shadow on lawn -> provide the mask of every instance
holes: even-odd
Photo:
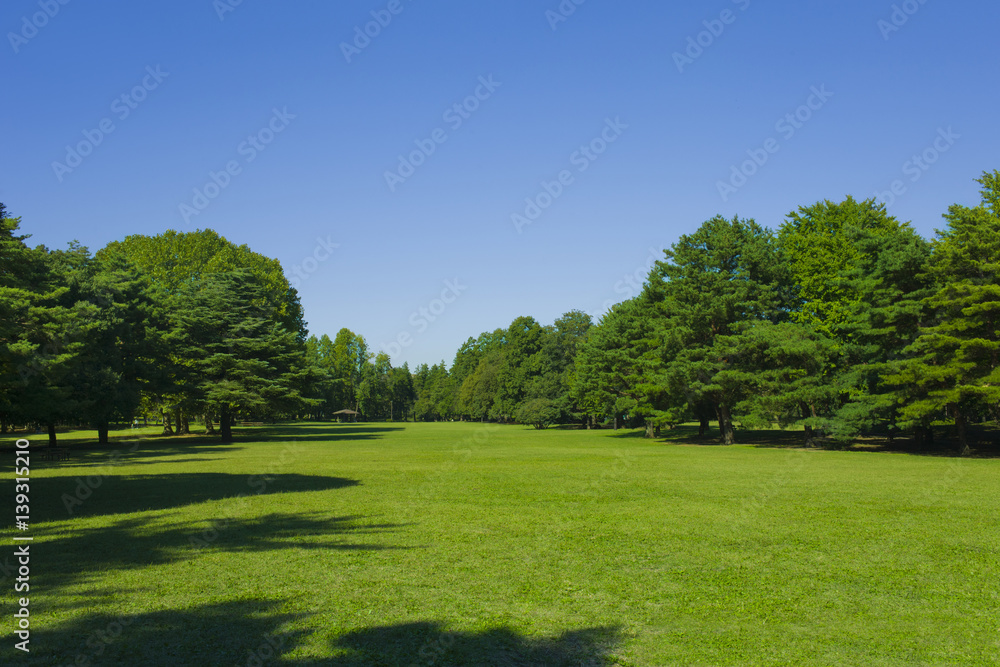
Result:
[[[288,627],[309,622],[306,615],[280,612],[281,601],[257,599],[118,617],[106,614],[92,614],[54,629],[40,628],[32,633],[31,656],[41,664],[190,665],[328,665],[337,667],[478,665],[514,667],[518,666],[593,667],[616,664],[610,656],[621,635],[616,628],[593,628],[566,632],[555,638],[530,638],[504,627],[476,633],[444,631],[438,623],[422,622],[361,629],[339,636],[330,646],[336,657],[314,658],[290,658],[290,654],[303,644],[310,631]],[[11,654],[12,637],[7,636],[3,651]]]
[[[59,470],[74,469],[85,475],[101,474],[118,465],[145,465],[161,463],[165,458],[181,456],[185,458],[171,459],[169,463],[207,462],[220,459],[210,454],[230,454],[246,448],[235,444],[220,443],[217,439],[213,440],[200,437],[189,437],[170,439],[156,437],[126,441],[113,441],[108,445],[86,442],[67,447],[61,444],[58,451],[68,451],[69,458],[61,460],[49,459],[49,448],[34,443],[29,452],[32,470]],[[13,450],[0,465],[0,470],[10,469],[14,463]]]
[[[30,451],[34,458],[33,465],[44,468],[65,468],[107,465],[113,461],[135,465],[158,463],[158,459],[183,455],[196,456],[212,453],[230,453],[247,448],[241,444],[285,442],[301,443],[373,440],[383,438],[387,433],[404,430],[402,426],[379,426],[356,424],[320,424],[311,423],[298,425],[278,425],[255,428],[233,428],[235,442],[223,443],[218,435],[193,434],[182,436],[147,435],[128,438],[113,438],[109,444],[103,445],[88,439],[65,439],[59,443],[59,451],[69,451],[70,458],[65,460],[46,460],[48,446],[39,440],[33,441]],[[0,452],[14,453],[12,441],[9,446],[0,448]],[[14,464],[12,457],[9,462],[0,463],[0,469]],[[195,460],[214,460],[205,458],[170,461],[174,463]]]
[[[405,430],[403,426],[379,426],[368,424],[325,424],[310,423],[298,425],[277,425],[251,429],[233,429],[238,440],[254,442],[282,442],[286,441],[305,442],[329,442],[349,440],[370,440],[383,438],[386,434]]]
[[[509,628],[496,628],[477,633],[444,631],[438,623],[421,622],[362,629],[343,635],[334,644],[334,648],[347,654],[332,660],[296,664],[325,664],[349,667],[367,667],[373,665],[432,666],[457,665],[497,666],[596,667],[616,664],[609,655],[621,638],[618,628],[591,628],[566,632],[554,638],[540,638],[526,637]]]
[[[938,457],[958,457],[959,453],[950,427],[935,428],[935,445],[920,445],[907,435],[891,439],[886,435],[874,435],[864,436],[846,445],[833,442],[826,442],[814,447],[808,446],[803,431],[774,429],[736,429],[736,444],[772,449],[795,449],[836,450],[854,452],[891,453]],[[965,458],[1000,458],[1000,429],[979,425],[969,428],[969,440],[973,453]],[[664,429],[655,441],[675,444],[708,446],[720,444],[718,430],[714,427],[708,435],[698,437],[698,426],[680,425],[671,430]],[[614,435],[623,438],[641,438],[645,435],[642,428]]]
[[[101,527],[76,529],[64,537],[48,540],[32,550],[33,579],[37,579],[41,587],[51,591],[86,578],[92,572],[135,569],[187,560],[217,551],[244,553],[275,551],[286,549],[337,551],[376,551],[405,548],[371,542],[372,537],[392,532],[403,524],[371,523],[359,516],[332,516],[322,513],[276,513],[260,516],[247,516],[252,510],[234,504],[194,521],[189,520],[152,524],[147,517],[129,517]]]
[[[155,666],[195,665],[255,665],[272,664],[297,646],[306,634],[304,630],[288,630],[286,626],[302,619],[304,615],[279,612],[280,602],[267,600],[247,600],[205,605],[182,610],[166,610],[129,615],[91,614],[55,628],[43,626],[32,630],[30,647],[32,664],[59,665],[132,665]],[[0,659],[3,664],[14,664],[13,636],[7,636]]]
[[[345,478],[294,474],[276,474],[263,471],[258,475],[215,473],[181,473],[154,475],[122,475],[100,474],[114,469],[81,469],[79,476],[39,477],[31,479],[32,516],[35,522],[56,521],[74,518],[160,510],[227,498],[294,492],[323,491],[358,486],[360,481]],[[14,482],[12,478],[0,481],[0,494],[9,489],[12,495]]]

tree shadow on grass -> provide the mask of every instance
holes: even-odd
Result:
[[[149,458],[213,452],[231,452],[246,448],[242,444],[282,442],[331,442],[381,439],[388,433],[405,430],[403,426],[378,426],[367,424],[304,423],[267,425],[262,427],[233,427],[234,442],[223,443],[219,435],[196,433],[181,436],[143,435],[113,437],[107,445],[98,444],[95,438],[65,438],[60,440],[57,449],[69,451],[71,459],[63,461],[49,461],[41,459],[49,448],[45,442],[33,436],[30,451],[39,457],[36,461],[47,467],[58,467],[93,464],[120,452],[121,459],[134,463]],[[0,447],[1,452],[14,452],[12,438],[8,446]]]
[[[308,632],[288,627],[305,618],[303,614],[281,613],[279,601],[258,600],[232,601],[189,608],[120,615],[90,614],[55,627],[40,624],[31,630],[30,655],[13,649],[14,635],[6,634],[0,656],[1,664],[26,664],[43,665],[74,665],[197,666],[293,664],[282,659],[303,641]]]
[[[107,445],[100,445],[96,443],[84,443],[68,447],[61,446],[55,450],[68,454],[66,459],[51,459],[52,450],[44,446],[32,446],[29,451],[31,468],[35,470],[62,469],[78,469],[83,473],[89,469],[113,467],[119,465],[140,465],[160,463],[164,458],[183,456],[187,458],[169,460],[170,463],[218,461],[218,457],[210,457],[211,454],[231,454],[246,447],[238,445],[221,443],[216,440],[186,437],[182,439],[163,439],[157,438],[115,441]],[[7,448],[9,455],[0,462],[0,470],[10,470],[14,465],[13,449]]]
[[[806,442],[805,432],[798,430],[737,428],[735,433],[736,444],[769,449],[803,449],[819,451],[838,451],[880,453],[896,453],[920,456],[945,457],[956,457],[960,455],[949,428],[935,428],[935,445],[921,445],[908,435],[897,436],[891,439],[886,434],[861,436],[851,442],[819,441],[814,446]],[[1000,428],[978,425],[969,429],[969,443],[973,453],[965,458],[1000,459]],[[697,434],[698,426],[682,425],[670,430],[664,430],[657,440],[668,443],[690,445],[719,445],[718,432],[715,428],[707,435],[700,438]],[[618,437],[641,437],[644,431],[638,430]]]
[[[167,509],[221,499],[292,492],[324,491],[359,486],[359,481],[347,478],[293,474],[240,475],[223,473],[179,473],[156,475],[108,475],[108,469],[95,468],[88,474],[87,469],[81,469],[78,476],[42,477],[32,478],[30,483],[32,517],[35,523],[114,514],[126,514]],[[0,480],[0,493],[13,497],[14,478]]]
[[[305,442],[328,442],[381,439],[390,433],[406,430],[404,426],[379,426],[368,424],[322,424],[311,423],[302,425],[277,425],[248,429],[234,429],[234,433],[240,441],[261,442],[282,442],[286,441]]]
[[[96,572],[129,570],[187,560],[212,552],[258,553],[285,549],[339,551],[377,551],[406,548],[376,543],[377,537],[402,528],[403,524],[375,523],[358,516],[332,516],[321,513],[275,513],[259,516],[244,516],[252,511],[245,506],[235,504],[226,511],[197,520],[165,521],[153,524],[145,517],[129,517],[104,526],[71,530],[65,535],[39,543],[32,551],[32,577],[43,589],[51,591],[77,582]]]
[[[132,614],[91,613],[55,627],[43,626],[31,629],[31,664],[60,665],[138,665],[153,667],[244,665],[328,665],[334,667],[420,666],[547,667],[600,667],[617,664],[611,654],[621,637],[618,628],[591,628],[565,632],[554,638],[526,637],[511,629],[503,627],[477,633],[444,631],[438,623],[422,622],[360,629],[340,636],[329,646],[333,655],[320,658],[290,657],[310,637],[309,614],[282,612],[282,600],[251,599]],[[3,664],[22,663],[26,656],[12,648],[16,638],[9,631],[4,635],[0,658]]]
[[[611,654],[620,640],[620,630],[616,628],[591,628],[565,632],[554,638],[526,637],[511,629],[503,627],[477,633],[445,631],[438,623],[420,622],[356,630],[342,636],[333,644],[340,656],[332,660],[298,664],[326,664],[346,667],[401,666],[418,665],[422,666],[543,667],[600,667],[617,664]]]

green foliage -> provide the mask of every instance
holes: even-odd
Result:
[[[240,269],[250,272],[260,286],[259,297],[264,305],[274,308],[285,328],[305,337],[304,317],[297,293],[286,278],[279,262],[253,251],[246,245],[235,245],[211,230],[199,230],[188,233],[170,230],[153,237],[141,235],[130,236],[123,240],[110,243],[98,253],[99,257],[119,256],[124,258],[149,276],[159,298],[168,303],[170,295],[176,294],[183,285],[193,280],[199,280],[206,276]]]
[[[930,319],[908,350],[910,356],[890,380],[899,390],[902,424],[911,426],[925,424],[936,416],[947,414],[955,420],[959,446],[964,453],[969,451],[965,427],[971,415],[995,410],[1000,404],[1000,204],[1000,171],[982,175],[982,204],[973,208],[953,204],[945,218],[948,224],[933,243],[933,258],[928,271],[937,290],[923,301],[930,311]]]
[[[716,217],[706,222],[694,234],[682,236],[651,273],[644,298],[658,307],[663,327],[669,330],[663,350],[665,383],[652,376],[649,385],[673,387],[676,396],[681,390],[690,406],[711,406],[717,412],[723,442],[734,442],[732,409],[747,396],[747,387],[739,380],[740,373],[723,372],[732,368],[734,360],[730,359],[731,336],[737,336],[755,322],[779,322],[785,320],[792,303],[793,286],[789,267],[777,246],[773,234],[753,221]]]
[[[182,358],[188,361],[193,398],[219,416],[223,441],[230,440],[231,418],[238,412],[259,416],[294,413],[307,408],[311,402],[301,392],[307,372],[304,366],[304,349],[297,332],[286,329],[276,308],[268,305],[267,288],[260,285],[249,271],[238,270],[228,273],[209,274],[180,286],[179,301],[184,305],[173,315],[176,326],[169,336]]]
[[[828,200],[800,208],[788,215],[778,232],[777,241],[784,254],[788,259],[801,302],[792,314],[792,320],[809,325],[828,336],[835,336],[839,329],[863,301],[863,295],[842,278],[870,257],[857,242],[858,234],[877,237],[888,235],[897,230],[900,224],[886,213],[885,207],[874,200],[859,202],[848,196],[844,202],[834,203]]]
[[[520,423],[533,425],[537,429],[542,430],[557,422],[561,412],[557,403],[551,399],[541,398],[534,398],[526,401],[520,405],[515,416],[516,420]]]

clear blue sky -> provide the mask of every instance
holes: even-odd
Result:
[[[572,308],[595,313],[635,292],[623,278],[650,264],[659,251],[715,214],[747,216],[775,229],[792,209],[824,199],[867,198],[899,181],[891,212],[930,238],[950,203],[977,203],[979,173],[1000,167],[996,114],[1000,8],[995,2],[896,2],[863,1],[771,3],[755,0],[674,3],[586,0],[563,18],[559,0],[290,2],[187,0],[165,2],[6,0],[0,9],[3,104],[0,108],[0,197],[36,242],[59,248],[74,238],[94,250],[130,234],[209,228],[304,272],[299,286],[311,332],[322,335],[351,327],[377,349],[405,334],[393,362],[449,362],[463,340],[527,314],[546,324]],[[435,148],[403,182],[385,178],[418,143]],[[745,166],[752,175],[722,196],[718,185],[754,154],[764,164]],[[541,194],[545,210],[519,232],[511,219]],[[451,303],[436,302],[449,279],[463,288]],[[355,38],[375,17],[388,25],[369,24],[370,42]],[[933,164],[906,163],[926,151]],[[441,314],[432,322],[418,313],[422,307]],[[559,196],[547,202],[543,181]],[[603,153],[576,153],[590,143]]]

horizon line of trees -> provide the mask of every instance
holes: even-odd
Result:
[[[459,349],[449,372],[444,363],[417,369],[415,414],[422,419],[488,419],[546,426],[555,423],[644,426],[648,438],[683,422],[696,421],[702,436],[716,423],[722,443],[736,442],[736,428],[800,427],[808,444],[850,442],[863,434],[911,435],[924,447],[933,444],[935,423],[950,421],[959,452],[970,453],[969,425],[1000,419],[1000,171],[980,176],[982,201],[975,207],[952,205],[944,216],[947,226],[928,242],[874,199],[819,202],[790,213],[775,232],[749,219],[714,217],[677,241],[653,267],[640,295],[616,305],[595,324],[580,311],[571,311],[546,328],[529,317],[518,318],[508,327],[470,339]]]
[[[107,443],[109,424],[151,414],[161,416],[165,434],[186,434],[194,417],[228,442],[236,420],[327,419],[348,408],[368,420],[487,420],[544,427],[557,423],[642,426],[649,437],[683,422],[697,421],[704,436],[715,422],[722,443],[736,442],[736,428],[801,427],[808,443],[846,443],[865,433],[912,434],[920,443],[931,443],[937,421],[950,420],[960,451],[969,453],[969,425],[1000,420],[1000,171],[982,174],[982,201],[975,207],[952,205],[944,216],[947,226],[928,242],[873,199],[819,202],[790,213],[775,232],[750,219],[714,217],[664,251],[637,296],[612,307],[596,324],[581,311],[570,311],[547,327],[528,316],[464,342],[451,364],[393,367],[388,354],[371,352],[364,338],[344,327],[333,339],[308,335],[300,301],[277,261],[231,243],[211,230],[130,237],[109,244],[94,255],[74,241],[64,251],[26,245],[19,221],[0,209],[0,432],[21,424],[45,427],[54,446],[57,424],[90,424]]]

